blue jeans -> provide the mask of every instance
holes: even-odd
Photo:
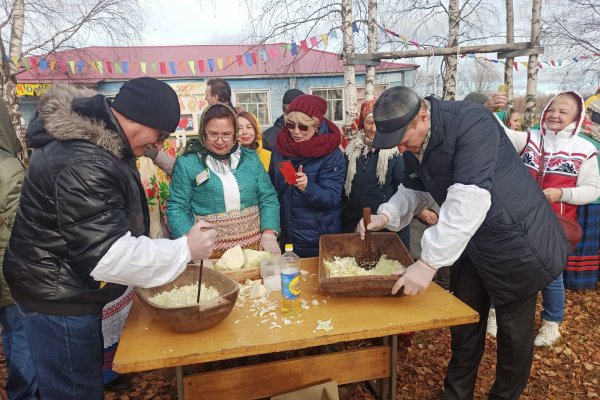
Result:
[[[103,360],[103,344],[101,332],[101,314],[76,316],[58,316],[32,312],[19,304],[19,308],[24,316],[24,324],[31,351],[31,355],[35,369],[41,398],[45,400],[100,400],[104,398],[103,376],[102,372]]]
[[[10,305],[0,309],[0,325],[2,325],[2,341],[4,357],[8,367],[8,374],[6,388],[8,395],[11,400],[19,400],[36,399],[37,386],[33,364],[31,360],[29,346],[23,324],[23,319],[16,305]]]
[[[553,322],[560,322],[563,320],[564,316],[565,290],[563,282],[563,274],[561,273],[558,277],[545,287],[542,291],[542,304],[543,310],[541,315],[542,319]]]

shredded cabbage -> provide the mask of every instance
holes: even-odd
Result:
[[[158,305],[165,307],[180,307],[197,304],[198,284],[196,283],[191,285],[187,285],[180,287],[175,286],[171,291],[164,291],[149,298],[150,301]],[[200,302],[207,301],[220,296],[219,291],[212,286],[207,286],[202,282],[201,289]]]
[[[404,266],[397,260],[388,259],[386,255],[382,255],[374,268],[370,270],[365,270],[358,265],[354,257],[336,257],[332,260],[325,260],[324,264],[328,271],[331,277],[353,276],[376,275],[389,275],[395,271],[404,269]]]

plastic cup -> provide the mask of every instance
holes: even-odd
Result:
[[[260,263],[261,275],[263,280],[263,284],[271,291],[281,291],[281,285],[280,274],[281,256],[275,256],[265,260],[262,260]]]

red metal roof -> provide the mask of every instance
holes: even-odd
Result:
[[[82,83],[93,83],[106,80],[125,80],[142,76],[149,76],[163,79],[168,78],[255,77],[329,75],[343,75],[343,66],[338,54],[313,48],[307,51],[299,49],[298,55],[293,56],[283,43],[256,46],[239,44],[233,45],[142,46],[126,47],[97,46],[63,51],[53,54],[44,59],[36,57],[29,58],[31,68],[18,74],[17,79],[18,83],[44,83],[64,80]],[[382,62],[377,68],[378,72],[416,69],[419,65],[388,62]],[[366,66],[356,65],[356,73],[364,73]],[[193,63],[193,71],[189,66]],[[142,71],[145,66],[146,74]],[[212,71],[209,62],[213,66]]]

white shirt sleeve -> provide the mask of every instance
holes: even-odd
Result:
[[[597,155],[584,161],[581,166],[577,178],[576,187],[568,188],[562,188],[562,195],[559,201],[575,205],[584,205],[596,200],[600,195],[600,175],[598,167]]]
[[[446,200],[440,208],[438,223],[425,230],[421,240],[422,252],[420,258],[433,268],[438,268],[451,265],[459,258],[474,234],[483,222],[491,205],[491,193],[474,185],[465,185],[457,183],[449,187]]]
[[[129,232],[116,241],[92,271],[91,276],[98,281],[103,281],[144,288],[155,287],[172,281],[184,271],[191,257],[187,244],[187,236],[175,240],[161,239],[151,239],[145,236],[133,237]]]
[[[432,206],[435,202],[429,193],[410,189],[401,184],[395,194],[390,198],[388,202],[380,205],[378,209],[378,214],[385,214],[389,222],[385,228],[393,231],[397,231],[410,224],[414,217],[420,213],[424,209]]]

